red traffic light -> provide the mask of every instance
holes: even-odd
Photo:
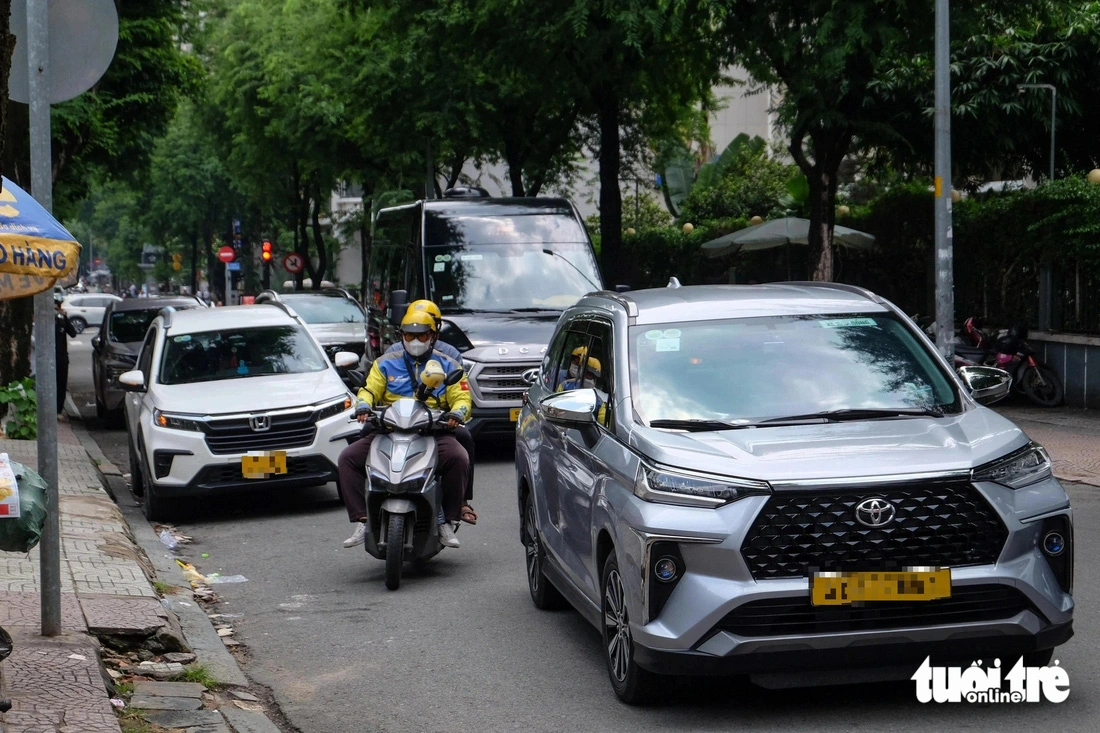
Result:
[[[273,244],[269,241],[265,240],[262,244],[262,249],[261,258],[265,263],[273,260]]]

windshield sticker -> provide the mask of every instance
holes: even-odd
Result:
[[[668,339],[679,339],[681,335],[681,331],[678,329],[668,329],[663,332],[663,338]]]
[[[434,259],[435,262],[443,262],[444,260],[444,255],[436,255]]]
[[[675,352],[680,350],[680,338],[661,338],[656,340],[656,352]]]
[[[443,295],[441,299],[443,300],[441,301],[453,301],[455,296],[451,295]]]
[[[173,337],[173,341],[177,343],[182,342],[187,342],[191,340],[191,335],[181,335]]]
[[[436,262],[433,267],[433,272],[441,272],[445,271],[446,267],[446,263],[442,262]]]
[[[450,262],[452,259],[452,255],[448,254],[441,255],[443,263],[444,262]]]
[[[858,327],[869,326],[873,327],[878,325],[873,318],[847,318],[845,319],[837,319],[823,320],[819,322],[823,328],[835,328]]]
[[[480,254],[468,254],[464,255],[461,255],[460,259],[463,261],[479,261],[483,259],[483,256]]]
[[[650,330],[645,333],[645,338],[651,340],[657,340],[661,338],[663,333],[661,330],[657,329],[655,330]]]

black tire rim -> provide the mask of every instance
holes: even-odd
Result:
[[[1041,399],[1045,401],[1054,400],[1058,391],[1051,374],[1044,375],[1042,369],[1037,368],[1032,370],[1030,375],[1029,386],[1033,393]]]
[[[604,635],[608,665],[611,675],[617,682],[622,683],[626,680],[630,665],[632,643],[622,581],[617,568],[612,568],[606,578],[604,592]]]
[[[529,586],[532,593],[537,593],[539,589],[541,576],[541,549],[536,528],[533,501],[528,497],[525,515],[526,553],[526,563]]]

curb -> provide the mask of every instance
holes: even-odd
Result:
[[[71,428],[93,464],[105,489],[115,502],[126,521],[134,542],[148,558],[157,578],[178,588],[177,592],[165,595],[161,603],[177,617],[187,642],[199,663],[219,682],[230,687],[250,687],[252,683],[242,671],[236,659],[228,650],[206,613],[197,603],[190,592],[190,585],[172,554],[168,553],[139,507],[132,499],[122,472],[108,460],[88,430],[81,424],[74,421]],[[231,725],[242,733],[281,733],[279,729],[265,714],[226,707],[218,709]]]

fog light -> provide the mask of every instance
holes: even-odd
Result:
[[[675,560],[670,557],[661,557],[654,565],[654,573],[657,580],[668,583],[675,580],[679,572],[679,570]]]
[[[1054,557],[1060,555],[1064,551],[1066,543],[1064,537],[1058,532],[1053,531],[1047,533],[1043,539],[1042,548],[1045,554]]]

